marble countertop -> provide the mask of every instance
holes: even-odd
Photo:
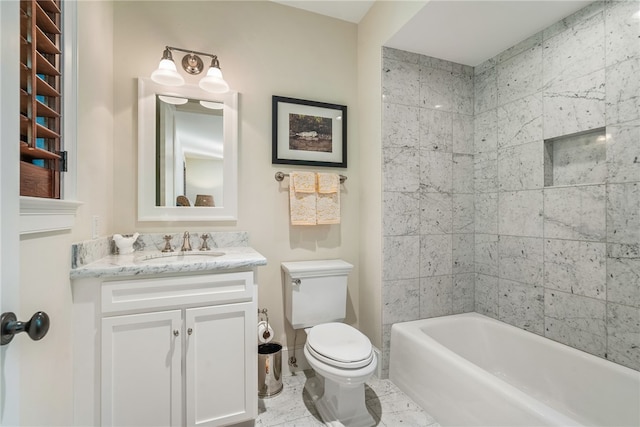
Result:
[[[109,255],[83,266],[69,270],[71,279],[97,277],[131,276],[161,274],[166,273],[181,273],[209,271],[214,272],[236,269],[249,268],[266,265],[268,260],[254,249],[246,247],[234,247],[214,248],[210,251],[175,252],[165,253],[158,251],[139,251],[126,255]]]

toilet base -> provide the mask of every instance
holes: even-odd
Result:
[[[316,377],[308,379],[305,388],[312,399],[319,414],[322,420],[327,426],[334,427],[371,427],[376,425],[375,419],[367,410],[365,403],[364,383],[355,386],[349,385],[339,384],[331,380],[323,378],[316,373]]]

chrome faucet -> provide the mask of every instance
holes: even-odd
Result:
[[[185,231],[183,238],[184,239],[183,242],[181,249],[181,251],[192,251],[192,249],[190,243],[190,235],[188,231]]]

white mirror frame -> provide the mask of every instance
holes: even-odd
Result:
[[[157,84],[148,78],[138,78],[138,221],[237,221],[238,179],[238,154],[237,92],[232,91],[222,94],[213,94],[203,91],[196,85],[185,85],[175,88]],[[164,95],[210,101],[224,102],[223,121],[224,130],[223,201],[223,206],[205,207],[174,207],[156,206],[156,104],[156,95]]]

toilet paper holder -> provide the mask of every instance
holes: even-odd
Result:
[[[265,307],[264,309],[258,309],[258,315],[265,315],[264,327],[261,329],[260,325],[263,322],[259,322],[259,339],[263,342],[269,342],[272,337],[272,330],[269,325],[268,311]]]

